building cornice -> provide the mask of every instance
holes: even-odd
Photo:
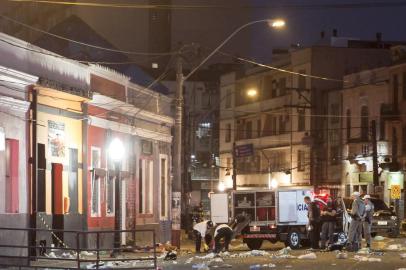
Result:
[[[92,64],[89,67],[89,69],[90,73],[104,78],[112,81],[119,84],[126,86],[128,85],[130,78],[114,70],[104,66]]]
[[[11,113],[16,115],[17,116],[24,116],[27,111],[28,111],[30,104],[29,102],[13,98],[12,97],[0,96],[0,111],[7,113]]]
[[[170,126],[174,126],[174,119],[171,117],[150,112],[116,99],[95,93],[92,100],[88,103],[91,105],[122,114],[129,116],[136,116],[137,118],[159,124],[165,124]]]
[[[6,83],[9,82],[17,85],[15,87],[19,87],[24,86],[23,87],[37,83],[38,79],[38,77],[22,72],[13,69],[0,65],[0,80],[4,80]]]
[[[89,116],[89,121],[90,119],[89,125],[105,129],[110,129],[117,132],[138,136],[147,139],[165,142],[170,144],[172,141],[172,136],[169,134],[149,130],[120,123],[93,116]]]

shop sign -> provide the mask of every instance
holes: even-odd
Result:
[[[253,144],[245,144],[247,145],[243,145],[235,146],[235,156],[238,157],[243,157],[252,156],[254,152],[253,148]]]
[[[359,182],[362,183],[373,183],[373,173],[371,172],[362,172],[360,173],[359,174]]]

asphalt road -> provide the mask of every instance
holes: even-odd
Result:
[[[361,262],[354,259],[355,253],[348,253],[348,259],[336,259],[336,252],[316,252],[317,258],[313,260],[287,259],[276,259],[269,256],[259,256],[257,257],[251,256],[244,258],[236,258],[224,257],[224,263],[214,263],[220,267],[216,268],[211,267],[210,269],[250,269],[251,265],[275,264],[275,268],[263,267],[260,269],[281,269],[304,270],[319,270],[323,269],[344,270],[351,270],[360,269],[370,270],[374,269],[385,270],[395,270],[399,269],[406,270],[406,259],[401,259],[400,254],[406,252],[406,238],[398,238],[396,239],[385,239],[384,241],[374,242],[372,246],[373,251],[378,251],[374,254],[369,256],[371,258],[379,258],[382,262]],[[197,254],[187,254],[179,256],[177,262],[169,262],[159,261],[159,265],[162,269],[167,270],[174,269],[178,270],[187,269],[192,269],[193,264],[202,263],[208,263],[208,260],[194,258],[192,263],[185,263],[189,258],[193,257]],[[265,244],[263,250],[265,250],[270,254],[275,253],[280,249],[284,247],[282,244],[273,244]],[[241,243],[233,243],[238,246],[231,249],[231,254],[236,254],[248,251],[246,247],[241,247]],[[393,245],[398,244],[403,246],[404,251],[391,251],[387,249],[389,245]],[[304,249],[292,251],[290,254],[294,256],[304,255],[308,252]],[[225,264],[232,265],[227,268],[221,266]],[[383,255],[378,253],[383,251]],[[361,256],[367,256],[369,255],[358,255]]]

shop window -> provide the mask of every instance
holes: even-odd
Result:
[[[153,161],[145,159],[140,159],[139,164],[140,162],[139,171],[139,214],[152,214],[153,204]]]
[[[96,175],[94,171],[92,172],[91,183],[91,216],[94,217],[100,216],[100,176]]]
[[[160,215],[161,219],[165,219],[167,218],[168,210],[168,200],[167,196],[168,192],[168,176],[167,169],[168,165],[167,156],[165,155],[161,155],[160,160]]]
[[[109,216],[114,216],[115,212],[115,185],[116,177],[113,175],[109,175],[109,176],[106,181],[106,215]]]
[[[19,160],[19,141],[14,139],[6,139],[5,145],[6,155],[6,198],[6,213],[18,213],[19,209],[19,193],[18,186],[19,184],[18,179],[19,177],[18,172],[19,164],[18,166]]]

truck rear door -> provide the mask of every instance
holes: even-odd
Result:
[[[297,211],[297,194],[296,190],[291,190],[293,191],[279,191],[278,194],[278,221],[281,223],[285,223],[296,222],[298,218]]]

